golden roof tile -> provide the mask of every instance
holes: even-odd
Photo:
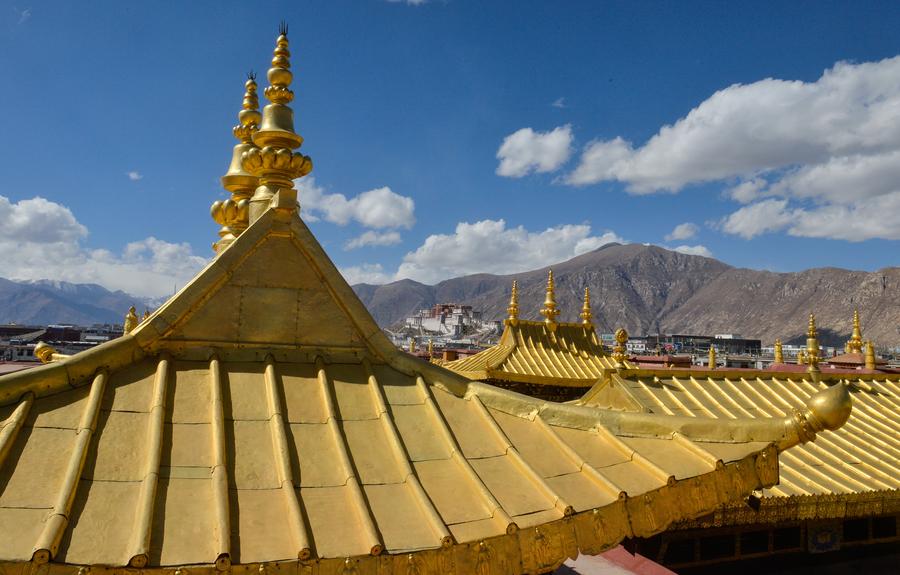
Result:
[[[704,376],[690,373],[676,375],[647,371],[633,374],[613,375],[605,382],[599,384],[575,403],[695,418],[717,418],[721,419],[782,417],[789,416],[829,385],[846,387],[853,399],[853,415],[842,428],[817,440],[793,449],[780,459],[780,482],[765,491],[764,506],[770,498],[781,502],[786,498],[809,497],[840,497],[841,505],[821,505],[815,516],[821,518],[849,517],[856,500],[868,501],[877,493],[877,500],[900,502],[900,376],[878,374],[846,379],[831,377],[828,382],[816,381],[802,373],[773,374],[769,372],[722,377],[710,372]],[[797,512],[796,506],[787,506],[777,513],[770,514],[773,520],[786,521],[791,511]],[[741,513],[732,511],[732,517],[743,517]]]
[[[394,349],[299,216],[290,177],[312,168],[307,158],[291,151],[302,141],[292,130],[286,35],[278,39],[261,127],[251,138],[261,147],[244,151],[241,162],[261,179],[249,203],[248,223],[187,286],[125,336],[69,358],[51,354],[48,365],[0,377],[0,569],[10,574],[87,566],[140,569],[144,572],[202,573],[297,570],[307,573],[547,573],[578,552],[597,553],[631,536],[647,536],[777,482],[777,454],[845,421],[850,405],[843,386],[821,393],[795,412],[756,419],[707,419],[626,412],[544,402],[467,379]],[[498,358],[531,375],[552,372],[591,378],[605,366],[595,335],[577,324],[558,324],[550,348],[546,326],[521,322]]]

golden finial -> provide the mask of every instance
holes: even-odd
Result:
[[[539,313],[545,317],[545,323],[551,332],[556,330],[556,319],[560,312],[559,311],[556,306],[555,297],[555,290],[553,274],[552,270],[550,270],[548,276],[544,306]]]
[[[853,324],[852,333],[849,341],[847,342],[846,349],[848,353],[862,353],[863,349],[863,341],[861,333],[860,321],[858,311],[856,308],[853,315]]]
[[[613,350],[612,356],[616,363],[617,368],[621,366],[626,357],[626,344],[629,338],[627,331],[623,327],[616,330],[614,335],[616,344]]]
[[[227,173],[221,178],[222,186],[232,194],[230,199],[214,202],[210,211],[214,220],[222,226],[219,232],[220,239],[212,247],[218,254],[248,227],[248,202],[259,183],[259,179],[244,169],[242,159],[245,153],[256,147],[252,140],[252,136],[258,129],[261,117],[258,107],[257,85],[254,72],[249,72],[245,84],[245,91],[241,110],[238,115],[239,123],[232,131],[239,142],[233,149],[232,160]]]
[[[814,314],[810,313],[808,322],[807,341],[807,346],[806,350],[805,361],[808,366],[807,371],[812,374],[816,374],[820,371],[818,366],[819,360],[819,346],[817,338],[817,332]]]
[[[716,351],[715,347],[711,344],[709,348],[708,357],[708,369],[715,369],[717,366],[717,362]]]
[[[150,313],[149,309],[145,308],[144,312],[141,318],[141,322],[142,322],[146,320],[150,317],[151,313]]]
[[[507,310],[508,314],[508,323],[515,325],[518,321],[519,308],[518,303],[518,292],[517,281],[513,279],[510,300]]]
[[[776,339],[774,345],[774,363],[779,364],[784,364],[783,350],[782,343],[780,339]]]
[[[427,352],[430,360],[433,356],[433,339],[429,337],[427,344]]]
[[[804,365],[806,362],[805,352],[803,350],[799,350],[796,357],[796,361],[797,365]]]
[[[580,317],[584,326],[588,327],[592,326],[593,317],[591,308],[589,287],[585,287],[583,305]]]
[[[138,319],[135,306],[131,306],[128,311],[125,317],[123,328],[124,334],[129,334],[138,324]]]
[[[411,337],[410,339],[409,337],[409,347],[408,349],[410,354],[415,354],[417,350],[416,349],[416,343],[415,338]]]
[[[293,77],[290,67],[290,52],[288,48],[287,26],[282,22],[271,62],[272,66],[267,73],[269,85],[263,93],[270,102],[263,110],[260,128],[252,134],[252,142],[257,146],[242,153],[242,168],[259,178],[259,184],[250,200],[249,219],[251,224],[271,206],[290,219],[297,208],[297,193],[293,186],[293,180],[309,173],[312,169],[311,158],[293,151],[302,145],[303,138],[294,132],[293,110],[287,105],[294,99],[290,87]]]
[[[874,350],[874,346],[871,340],[866,342],[865,355],[865,369],[870,370],[876,369],[876,360]]]

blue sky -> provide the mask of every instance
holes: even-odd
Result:
[[[379,0],[233,3],[15,2],[0,4],[0,66],[6,78],[0,96],[5,128],[1,139],[0,246],[9,257],[1,276],[90,281],[140,294],[161,295],[190,277],[209,258],[217,227],[208,214],[209,204],[226,196],[217,179],[227,168],[246,70],[266,71],[280,19],[289,21],[297,127],[314,162],[313,179],[301,182],[301,211],[335,262],[351,280],[387,281],[404,275],[428,282],[463,273],[521,271],[560,261],[611,240],[648,243],[711,255],[735,266],[789,271],[825,265],[868,270],[900,264],[900,65],[900,12],[894,3],[709,3],[432,1],[419,4]]]

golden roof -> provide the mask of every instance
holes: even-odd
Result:
[[[555,306],[552,270],[548,275],[547,296],[542,313],[548,317],[543,321],[531,321],[518,319],[517,284],[513,282],[509,319],[505,323],[504,332],[496,345],[474,355],[440,364],[472,380],[493,380],[554,385],[569,387],[590,387],[609,370],[616,370],[617,362],[603,348],[597,337],[592,321],[589,293],[586,289],[581,323],[561,323],[554,320],[559,311]],[[621,367],[632,368],[628,362],[623,361]]]
[[[738,512],[747,522],[811,518],[831,518],[855,515],[869,515],[900,510],[900,376],[879,375],[862,378],[830,379],[829,384],[847,388],[853,399],[853,415],[840,430],[789,451],[780,458],[780,482],[765,490],[764,502],[773,510],[770,516],[753,516]],[[628,376],[613,375],[586,394],[576,404],[619,408],[627,411],[726,420],[745,418],[788,417],[828,385],[803,373],[773,375],[769,372],[716,374],[686,373],[682,375],[648,371]]]
[[[76,566],[134,567],[146,572],[293,571],[323,574],[546,573],[577,552],[599,553],[627,536],[647,536],[777,482],[777,453],[811,438],[810,432],[839,427],[850,413],[849,398],[841,386],[818,395],[792,416],[752,420],[704,420],[549,403],[475,382],[405,354],[391,345],[298,215],[292,179],[312,169],[308,158],[292,151],[302,142],[292,128],[286,35],[278,38],[261,126],[241,155],[241,166],[260,181],[245,211],[249,226],[229,225],[229,241],[216,243],[217,257],[188,285],[125,336],[71,357],[48,353],[49,365],[0,377],[0,569],[7,573],[72,573]],[[565,325],[556,334],[570,343]]]

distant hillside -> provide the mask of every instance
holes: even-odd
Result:
[[[682,254],[654,246],[612,244],[552,266],[557,284],[557,300],[564,320],[573,321],[578,317],[584,287],[590,287],[598,329],[606,333],[623,326],[632,334],[662,333],[736,333],[770,342],[779,337],[786,341],[803,339],[809,311],[816,312],[823,345],[841,345],[850,334],[853,306],[859,307],[865,337],[871,337],[879,345],[900,345],[900,268],[891,267],[873,273],[822,267],[790,274],[734,268],[711,258]],[[392,325],[418,309],[442,302],[465,302],[484,312],[487,318],[504,318],[512,279],[519,280],[521,316],[536,319],[543,300],[547,268],[511,275],[480,274],[451,279],[429,286],[408,279],[381,286],[360,284],[353,287],[381,326]]]
[[[141,309],[150,302],[142,298],[132,296],[121,291],[112,292],[96,284],[81,284],[44,280],[29,282],[19,282],[0,278],[0,323],[11,323],[41,325],[54,324],[73,324],[87,326],[97,323],[122,323],[125,314],[130,306],[134,305]]]

